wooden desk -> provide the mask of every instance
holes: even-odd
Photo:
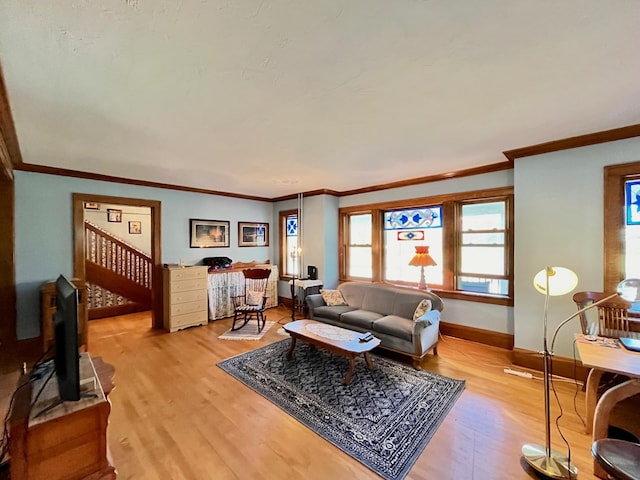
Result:
[[[576,343],[580,357],[584,366],[591,368],[587,379],[586,392],[586,433],[592,432],[593,441],[606,438],[611,410],[619,402],[634,395],[640,393],[640,353],[628,351],[618,344],[616,348],[608,345],[601,340],[591,341],[586,340],[582,334],[575,334]],[[597,391],[600,380],[604,372],[611,372],[631,377],[630,379],[608,390],[598,399]],[[594,474],[601,478],[607,478],[606,473],[594,460]]]

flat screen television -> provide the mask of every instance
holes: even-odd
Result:
[[[80,382],[79,359],[78,328],[78,290],[73,283],[61,274],[56,281],[56,312],[54,316],[54,362],[59,394],[61,401],[80,401]]]

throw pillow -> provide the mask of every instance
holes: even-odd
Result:
[[[249,290],[247,293],[246,297],[246,301],[247,305],[261,305],[263,298],[263,292],[259,291],[253,291]]]
[[[325,290],[321,289],[320,292],[327,306],[334,306],[347,305],[347,304],[339,290]]]
[[[414,321],[421,317],[432,309],[432,305],[431,300],[427,299],[423,299],[418,305],[415,310],[414,312],[413,319]]]

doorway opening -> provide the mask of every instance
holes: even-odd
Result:
[[[147,207],[150,211],[150,265],[149,269],[150,283],[151,327],[156,328],[163,328],[162,268],[161,261],[161,202],[150,200],[89,194],[73,193],[73,221],[74,229],[73,233],[74,255],[74,277],[86,280],[88,263],[86,260],[87,256],[85,241],[85,205],[92,205],[108,204],[112,206],[133,207]],[[118,216],[118,210],[114,209],[107,214],[112,215],[114,220],[121,220]],[[136,294],[134,286],[132,290],[134,296],[143,294]],[[137,224],[132,226],[137,229]]]

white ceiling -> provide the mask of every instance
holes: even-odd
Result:
[[[543,142],[640,123],[640,0],[305,0],[109,0],[1,0],[0,5],[0,57],[24,163],[35,164],[234,193],[271,197],[324,188],[342,191],[507,161],[501,152]]]

